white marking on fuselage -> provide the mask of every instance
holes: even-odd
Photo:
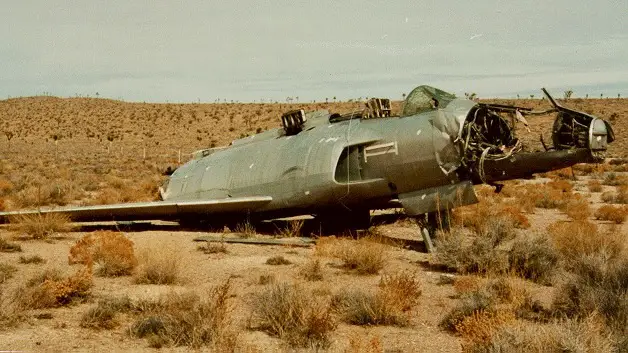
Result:
[[[366,164],[368,161],[368,157],[393,153],[398,156],[398,145],[397,140],[393,142],[387,143],[369,146],[364,149],[364,160]]]
[[[252,163],[249,167],[249,169],[252,169],[254,165],[254,163]]]
[[[317,142],[322,143],[325,141],[325,138],[322,138]]]
[[[310,191],[305,191],[305,193],[303,194],[307,195],[305,196],[310,195]]]
[[[339,140],[339,138],[338,137],[334,137],[332,138],[328,138],[324,141],[327,143],[328,142],[333,142],[331,141],[335,142]]]
[[[416,134],[417,136],[421,134],[422,130],[418,130]]]
[[[422,200],[424,200],[426,196],[426,194],[423,194],[421,197]]]

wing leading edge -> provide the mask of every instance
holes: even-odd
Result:
[[[112,221],[147,220],[161,220],[176,219],[182,216],[198,215],[197,216],[231,213],[245,213],[260,208],[273,200],[271,196],[254,196],[252,197],[244,197],[207,200],[177,201],[161,201],[119,204],[73,207],[53,208],[47,209],[0,212],[0,223],[7,223],[11,217],[23,215],[50,214],[60,214],[67,215],[73,221]]]

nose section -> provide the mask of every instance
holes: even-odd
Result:
[[[612,129],[609,123],[599,118],[594,118],[591,122],[589,130],[589,149],[593,152],[599,152],[607,150],[608,144],[610,141],[611,143],[614,138],[612,133]]]

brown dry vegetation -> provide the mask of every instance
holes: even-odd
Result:
[[[436,236],[437,253],[432,255],[401,248],[401,244],[421,243],[415,222],[402,221],[378,226],[377,231],[357,239],[329,237],[319,239],[314,250],[229,244],[208,244],[199,248],[190,240],[199,234],[183,230],[167,231],[89,232],[50,227],[55,222],[39,218],[0,230],[4,283],[0,284],[0,342],[13,342],[9,348],[33,351],[153,351],[153,347],[187,346],[216,351],[285,351],[327,349],[334,352],[435,351],[458,352],[622,351],[628,348],[627,331],[626,225],[620,211],[628,198],[626,159],[595,165],[581,165],[543,175],[544,179],[508,182],[500,195],[487,187],[478,187],[481,204],[455,210],[452,215],[453,230]],[[0,101],[1,130],[15,132],[10,144],[6,139],[0,140],[0,208],[98,204],[155,199],[164,168],[190,159],[190,151],[227,143],[236,137],[279,125],[281,112],[296,108],[297,104],[139,104],[100,99],[36,97]],[[614,125],[618,140],[610,147],[609,156],[627,157],[627,100],[571,100],[566,104],[605,118],[617,112]],[[537,147],[539,132],[549,138],[550,116],[530,119],[532,133],[521,131],[523,139]],[[359,103],[297,105],[343,112],[358,108]],[[304,224],[293,222],[277,232],[284,236],[298,236]],[[237,228],[246,236],[260,236],[249,223]],[[268,266],[265,262],[270,258],[290,260],[289,266]],[[96,274],[134,274],[130,277],[91,277],[91,266]],[[544,101],[522,100],[515,103],[540,108]],[[37,253],[46,261],[45,267],[29,264],[37,261]],[[400,238],[410,243],[384,241],[386,237]],[[442,274],[444,266],[460,274]],[[76,263],[88,265],[68,265],[68,255]]]

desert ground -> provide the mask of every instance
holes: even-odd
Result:
[[[69,224],[66,219],[41,217],[18,219],[0,229],[0,350],[41,351],[145,351],[290,352],[295,351],[370,352],[628,352],[628,225],[628,99],[562,99],[565,105],[612,121],[617,139],[607,153],[607,162],[595,165],[579,165],[526,180],[509,181],[499,195],[486,185],[476,188],[481,203],[455,210],[450,216],[452,229],[442,231],[435,237],[436,253],[425,253],[417,223],[398,210],[372,213],[372,228],[356,234],[304,234],[303,220],[261,225],[241,224],[233,229],[212,230],[184,229],[166,222],[127,224]],[[1,100],[0,109],[0,211],[49,205],[88,205],[155,200],[166,167],[186,162],[194,150],[227,144],[237,138],[279,126],[281,113],[299,107],[344,112],[361,109],[363,102],[267,104],[214,103],[162,104],[122,102],[100,98],[29,97]],[[196,237],[296,240],[300,236],[316,239],[310,246],[232,244],[195,242]],[[550,137],[552,116],[529,118],[531,131],[518,130],[529,149],[540,149],[539,134]],[[544,99],[490,100],[541,109],[549,107]]]

